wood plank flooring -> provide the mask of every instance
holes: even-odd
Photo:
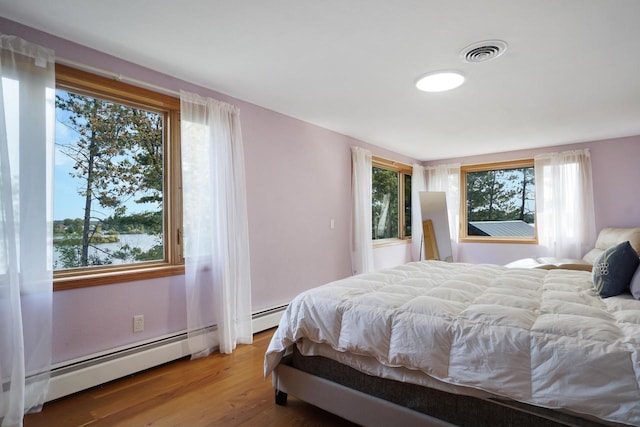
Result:
[[[337,426],[352,427],[356,425],[290,396],[286,407],[274,404],[274,392],[270,379],[263,380],[263,357],[274,330],[270,330],[254,335],[254,345],[240,345],[232,355],[215,354],[205,358],[194,360],[183,359],[121,379],[45,404],[42,412],[25,416],[24,427],[125,426]]]

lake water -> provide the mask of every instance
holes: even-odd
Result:
[[[89,254],[90,256],[101,253],[107,250],[111,252],[116,251],[126,244],[128,244],[131,248],[138,247],[144,252],[149,250],[154,246],[161,243],[161,238],[157,236],[145,234],[120,234],[119,237],[120,241],[112,243],[104,243],[93,245],[97,248],[91,247],[89,249]],[[57,247],[54,246],[53,254],[54,258],[54,267],[59,264],[60,254]],[[113,258],[113,264],[120,264],[125,261]]]

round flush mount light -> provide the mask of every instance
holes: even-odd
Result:
[[[464,83],[465,78],[459,71],[440,71],[429,73],[423,76],[416,82],[416,86],[419,90],[427,92],[440,92],[455,89]]]

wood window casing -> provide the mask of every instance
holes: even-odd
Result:
[[[65,90],[155,112],[164,115],[164,123],[163,208],[163,232],[164,256],[163,260],[114,265],[74,268],[54,271],[54,291],[140,280],[184,274],[184,261],[182,253],[182,231],[180,152],[180,99],[111,79],[99,76],[56,63],[56,88]]]
[[[534,159],[524,159],[511,161],[497,162],[482,164],[460,166],[460,208],[459,241],[467,243],[492,243],[525,244],[538,244],[537,233],[537,223],[534,223],[534,235],[532,238],[526,237],[470,236],[468,235],[467,202],[467,172],[478,172],[496,170],[525,168],[534,167]]]

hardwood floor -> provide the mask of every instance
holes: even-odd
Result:
[[[274,402],[274,392],[270,379],[263,380],[263,357],[274,330],[270,330],[254,335],[254,345],[239,346],[232,355],[217,354],[194,361],[183,359],[90,389],[46,404],[40,413],[27,415],[24,420],[24,427],[123,426],[346,426],[356,425],[289,396],[287,406],[277,406]]]

